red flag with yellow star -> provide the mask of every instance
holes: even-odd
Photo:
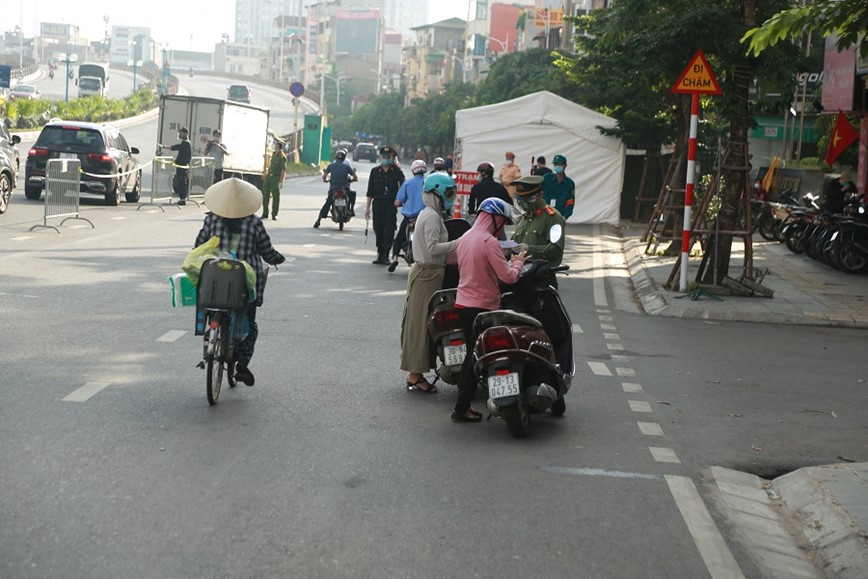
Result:
[[[830,139],[829,145],[825,159],[827,165],[832,166],[835,160],[849,145],[858,140],[859,136],[846,117],[840,110]]]

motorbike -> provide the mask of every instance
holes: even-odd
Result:
[[[345,188],[341,187],[329,192],[333,195],[332,203],[330,209],[330,217],[333,222],[337,223],[340,231],[344,230],[344,224],[349,222],[354,215],[350,202],[350,191],[349,186]],[[352,181],[358,180],[353,176]],[[327,177],[322,180],[328,182]]]
[[[570,388],[575,371],[572,342],[572,323],[555,286],[555,274],[570,269],[565,265],[551,267],[546,260],[530,260],[523,266],[518,282],[508,287],[501,297],[501,309],[480,314],[476,319],[474,328],[477,338],[473,351],[475,372],[481,383],[487,386],[487,408],[492,416],[503,418],[510,433],[518,439],[528,434],[532,414],[541,414],[548,410],[557,418],[567,411],[564,397]],[[551,243],[557,242],[562,234],[562,227],[555,225],[550,235]]]
[[[49,78],[52,79],[54,78],[54,70],[55,69],[51,68],[49,70]]]
[[[441,379],[448,384],[457,385],[461,369],[467,350],[463,330],[455,306],[458,281],[458,269],[456,265],[447,265],[442,289],[435,292],[430,299],[428,305],[428,332],[430,345],[431,367],[435,368],[436,377],[434,383]],[[457,239],[471,227],[465,219],[448,219],[444,221],[450,241]]]

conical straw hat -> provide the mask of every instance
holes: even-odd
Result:
[[[217,182],[207,189],[204,196],[204,203],[209,210],[219,216],[226,218],[242,218],[254,214],[261,208],[262,198],[259,189],[243,180],[235,178],[231,178]]]

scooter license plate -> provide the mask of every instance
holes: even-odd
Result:
[[[459,346],[444,346],[444,362],[446,366],[462,365],[466,355],[466,345],[463,344]]]
[[[334,205],[337,207],[345,207],[347,204],[347,200],[344,198],[336,198],[334,201]]]
[[[490,376],[488,378],[489,396],[492,400],[510,396],[516,396],[520,394],[518,373],[512,372],[507,374]]]

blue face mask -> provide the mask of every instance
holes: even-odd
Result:
[[[555,165],[553,169],[555,174],[563,174],[565,169],[564,166],[556,165]]]
[[[387,166],[391,164],[391,159],[381,159],[380,161],[380,165],[383,166]]]

